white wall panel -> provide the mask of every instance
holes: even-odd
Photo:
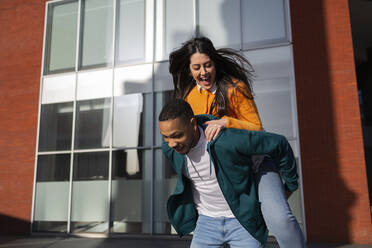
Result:
[[[75,97],[75,90],[76,74],[74,73],[72,74],[64,74],[57,76],[49,77],[45,77],[43,80],[42,98],[41,101],[42,104],[54,103],[63,102],[73,101]]]
[[[85,100],[90,99],[101,98],[112,97],[113,70],[111,69],[107,70],[104,70],[84,72],[78,72],[77,91],[77,100]]]
[[[125,94],[142,93],[147,92],[151,92],[152,88],[152,64],[144,64],[142,65],[132,66],[126,67],[116,68],[114,74],[114,96],[120,96]]]

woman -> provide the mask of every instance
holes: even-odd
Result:
[[[179,49],[170,54],[170,65],[169,70],[173,77],[175,90],[174,97],[186,100],[191,106],[195,114],[212,114],[221,118],[221,120],[215,121],[211,121],[207,127],[206,134],[208,140],[216,137],[220,129],[226,127],[231,127],[258,131],[262,131],[262,125],[251,92],[251,87],[252,67],[246,59],[231,49],[220,49],[216,51],[211,41],[206,38],[196,38],[187,42]]]
[[[191,105],[195,115],[202,114],[213,114],[221,119],[207,122],[208,126],[205,131],[206,139],[210,140],[216,137],[222,128],[237,128],[258,131],[262,131],[262,124],[253,98],[251,85],[253,69],[249,62],[235,50],[225,48],[216,50],[209,38],[194,38],[184,43],[182,47],[171,53],[169,57],[169,70],[172,75],[174,84],[174,97],[183,99]],[[301,230],[287,203],[285,191],[276,165],[261,156],[253,158],[258,186],[258,193],[264,218],[269,230],[276,238],[281,247],[305,247],[303,235]]]

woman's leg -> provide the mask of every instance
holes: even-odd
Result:
[[[281,248],[292,248],[294,247],[299,248],[306,247],[303,234],[298,223],[289,206],[286,197],[284,187],[276,166],[272,161],[265,159],[259,168],[257,175],[259,199],[261,203],[261,210],[269,231],[275,236]]]

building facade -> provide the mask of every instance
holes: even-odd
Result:
[[[0,3],[0,47],[2,59],[0,63],[0,112],[3,117],[0,128],[1,151],[0,196],[4,201],[0,203],[1,233],[103,234],[108,235],[175,235],[168,221],[165,210],[166,199],[175,185],[175,175],[160,150],[161,137],[155,120],[163,104],[170,98],[173,87],[168,68],[168,54],[183,42],[197,35],[208,36],[217,47],[230,47],[240,50],[252,64],[255,70],[254,93],[265,130],[285,135],[293,148],[299,165],[300,189],[288,200],[309,242],[341,242],[372,243],[372,229],[354,64],[348,5],[347,1],[326,0],[307,2],[280,0],[263,1],[225,0],[59,0],[55,1],[27,0],[5,0]]]

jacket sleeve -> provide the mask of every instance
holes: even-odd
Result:
[[[240,82],[241,83],[237,83],[238,87],[229,91],[229,116],[223,116],[222,118],[227,120],[227,128],[233,128],[249,130],[258,131],[262,131],[262,124],[258,112],[257,108],[252,96],[244,84]]]
[[[298,178],[295,158],[292,150],[287,140],[284,136],[266,132],[258,132],[233,129],[225,129],[225,140],[226,144],[232,144],[238,153],[246,155],[250,158],[253,155],[269,155],[276,163],[279,167],[280,172],[285,183],[285,188],[289,191],[294,192],[298,187]]]
[[[164,141],[164,139],[162,139],[162,143],[161,148],[164,155],[168,160],[172,161],[172,154],[174,151],[169,147],[167,142]]]

